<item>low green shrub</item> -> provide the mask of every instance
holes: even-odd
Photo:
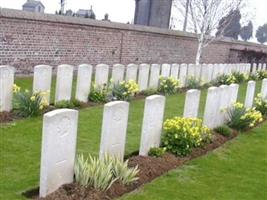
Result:
[[[171,77],[166,78],[164,77],[160,77],[159,90],[159,92],[164,94],[167,95],[171,95],[176,93],[178,89],[179,85],[179,81]]]
[[[246,79],[245,75],[243,73],[237,72],[233,72],[232,74],[233,78],[235,81],[235,83],[241,83],[245,81]]]
[[[220,126],[214,129],[215,131],[216,132],[224,136],[229,137],[230,136],[232,132],[230,128],[226,125],[221,125],[223,126]]]
[[[175,117],[171,119],[167,119],[164,123],[164,127],[163,125],[164,132],[162,136],[162,147],[163,147],[168,151],[176,155],[181,156],[185,156],[191,153],[192,149],[196,147],[198,147],[206,143],[211,141],[211,131],[208,127],[204,126],[201,119],[193,118],[187,118]]]
[[[137,166],[133,168],[128,168],[128,161],[123,162],[116,158],[110,157],[111,156],[106,156],[102,159],[90,156],[86,160],[83,155],[78,155],[74,167],[75,181],[81,185],[85,186],[89,186],[93,187],[98,190],[104,191],[110,188],[110,186],[116,181],[120,181],[122,184],[126,185],[135,181],[138,180],[137,175],[139,171]]]
[[[23,91],[21,91],[20,87],[14,84],[13,88],[14,98],[13,97],[14,108],[16,112],[19,116],[26,117],[31,117],[40,115],[45,108],[49,105],[45,98],[44,98],[47,94],[46,92],[42,92],[32,93],[27,90]]]
[[[165,153],[166,152],[165,148],[160,148],[162,147],[156,148],[158,147],[153,147],[152,149],[151,147],[148,153],[149,156],[156,157],[162,157]]]
[[[213,82],[212,80],[213,85],[217,86],[222,85],[229,85],[236,82],[235,77],[232,75],[226,75],[225,74],[218,76]]]
[[[228,110],[229,119],[228,126],[239,131],[241,131],[245,130],[250,127],[254,127],[255,125],[263,120],[262,115],[260,112],[255,110],[255,108],[247,109],[244,106],[244,105],[238,102],[234,104],[233,107]]]
[[[257,74],[253,73],[255,74],[251,73],[248,78],[248,80],[252,80],[256,81],[260,79],[258,77]]]
[[[71,101],[65,100],[60,101],[56,102],[55,107],[58,108],[75,108],[75,107],[77,108],[81,106],[81,102],[77,100],[69,100]]]
[[[264,80],[262,79],[267,78],[267,71],[257,71],[257,76],[259,80]]]
[[[159,89],[149,88],[151,89],[147,89],[145,90],[140,92],[140,94],[144,95],[145,96],[149,96],[154,95],[159,93],[158,90]]]
[[[137,83],[135,81],[131,80],[127,81],[123,81],[116,85],[115,84],[112,90],[112,94],[113,100],[120,100],[127,101],[131,100],[131,98],[135,96],[135,94],[139,91],[139,87]]]
[[[186,81],[186,87],[189,89],[200,89],[201,87],[201,81],[197,79],[194,77],[189,77]]]
[[[97,84],[93,83],[90,93],[88,97],[89,101],[97,103],[104,103],[108,101],[109,96],[111,96],[111,91],[110,84],[105,84],[101,87],[96,86],[96,85]]]
[[[259,93],[255,99],[254,102],[255,100],[255,105],[256,111],[257,109],[260,113],[261,111],[261,114],[267,116],[267,100],[264,100],[261,94]]]

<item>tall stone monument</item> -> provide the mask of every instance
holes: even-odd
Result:
[[[171,16],[172,0],[135,0],[136,2],[135,13],[134,24],[149,26],[152,26],[162,28],[169,28],[170,16]]]

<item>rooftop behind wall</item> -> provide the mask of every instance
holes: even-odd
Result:
[[[41,64],[49,64],[55,66],[64,63],[76,65],[83,63],[95,64],[102,63],[112,64],[117,63],[127,64],[132,62],[137,63],[193,63],[197,47],[197,35],[184,32],[158,28],[134,25],[79,18],[47,14],[41,14],[9,9],[0,9],[0,64],[7,64],[15,66],[19,72],[24,73],[32,71],[34,65]],[[211,63],[240,62],[249,62],[251,58],[243,58],[237,53],[231,56],[231,52],[246,51],[250,51],[257,52],[263,55],[256,59],[267,63],[267,46],[253,43],[223,39],[223,40],[214,42],[206,48],[203,55],[202,62]]]

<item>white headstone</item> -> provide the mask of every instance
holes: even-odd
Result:
[[[197,65],[193,64],[188,64],[187,79],[194,78],[195,78],[195,73],[196,75],[195,70],[196,72],[196,67],[195,66]]]
[[[253,106],[253,102],[255,93],[255,89],[256,83],[255,81],[249,81],[247,86],[247,90],[245,100],[245,104],[244,104],[246,108],[251,108]]]
[[[257,71],[262,71],[262,64],[260,63],[259,62]]]
[[[179,71],[179,64],[172,64],[171,69],[171,75],[170,76],[175,79],[177,80],[178,79]]]
[[[224,85],[222,85],[219,87],[221,90],[220,105],[218,115],[219,119],[217,125],[218,126],[225,124],[227,119],[227,110],[228,110],[231,99],[231,93],[230,86]]]
[[[108,84],[109,72],[109,66],[105,64],[98,64],[96,67],[95,79],[95,83],[97,88],[103,88],[104,85]]]
[[[195,65],[195,76],[196,80],[202,81],[201,80],[201,75],[202,65],[198,64],[200,65]]]
[[[139,84],[140,91],[146,90],[148,87],[149,72],[150,66],[147,64],[141,64],[139,67],[138,82],[138,86]]]
[[[210,128],[214,128],[217,126],[218,122],[218,114],[220,102],[220,96],[221,91],[219,88],[215,87],[210,87],[208,90],[207,98],[206,101],[204,114],[203,121],[204,125],[208,126]]]
[[[43,121],[42,146],[41,155],[40,178],[40,197],[44,197],[58,189],[61,185],[73,182],[74,170],[74,164],[76,152],[77,129],[78,121],[78,111],[69,109],[61,109],[59,110],[55,110],[45,114]]]
[[[257,70],[257,64],[255,63],[253,63],[252,69],[252,73],[255,74]]]
[[[126,77],[125,80],[127,81],[132,80],[137,81],[137,75],[138,69],[138,65],[134,64],[131,64],[127,65],[126,73]]]
[[[84,64],[78,66],[77,82],[76,91],[76,99],[82,102],[88,102],[88,98],[90,91],[91,87],[92,73],[93,68],[92,65]]]
[[[52,78],[52,67],[47,65],[38,65],[34,67],[34,71],[33,86],[33,93],[41,92],[45,92],[46,95],[42,97],[49,103],[50,101],[51,84]]]
[[[112,80],[115,85],[119,83],[124,80],[124,78],[125,66],[121,64],[115,64],[114,66],[113,64],[112,75]]]
[[[101,139],[100,150],[99,154],[100,158],[103,158],[106,154],[112,156],[116,157],[122,160],[123,160],[125,148],[126,137],[128,120],[129,104],[128,102],[120,101],[116,101],[105,104],[104,109],[102,127]]]
[[[238,95],[239,85],[237,84],[231,84],[229,85],[231,93],[230,95],[229,106],[230,106],[235,103],[237,102]]]
[[[213,66],[212,64],[204,64],[202,65],[201,76],[201,80],[204,82],[202,83],[207,83],[211,81],[212,80]]]
[[[171,68],[170,64],[162,64],[161,71],[161,76],[165,78],[168,78],[170,75],[170,66]]]
[[[213,71],[212,80],[215,80],[220,74],[220,68],[219,64],[214,64]]]
[[[185,87],[186,83],[187,73],[187,68],[188,70],[187,64],[181,64],[180,67],[179,77],[180,85],[181,87]]]
[[[185,104],[184,109],[183,117],[190,118],[197,118],[198,116],[199,105],[200,99],[200,94],[201,94],[200,90],[195,89],[191,89],[186,92]]]
[[[230,75],[231,73],[231,68],[230,64],[226,64],[225,69],[225,73],[226,75]]]
[[[72,87],[73,75],[73,66],[69,65],[59,65],[57,69],[57,74],[56,87],[55,102],[56,102],[64,100],[68,100],[67,101],[71,100]]]
[[[165,97],[160,95],[154,95],[146,98],[144,114],[143,120],[142,131],[139,155],[146,156],[147,156],[150,149],[150,148],[155,147],[159,147],[160,143],[164,113],[165,103]]]
[[[221,64],[217,65],[219,66],[219,75],[223,75],[225,70],[225,64]]]
[[[14,76],[15,70],[13,67],[9,66],[0,66],[0,112],[5,111],[9,112],[10,111],[12,110],[12,104],[13,92]]]
[[[266,78],[262,80],[261,93],[263,99],[267,100],[267,78]]]
[[[156,89],[158,88],[160,73],[160,65],[158,64],[152,64],[151,66],[150,73],[149,88],[153,88]]]

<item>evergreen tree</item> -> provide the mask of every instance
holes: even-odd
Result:
[[[259,42],[263,44],[263,43],[267,42],[267,23],[263,25],[258,27],[257,31],[256,32],[256,37],[258,41]]]
[[[253,25],[251,21],[249,21],[249,23],[245,26],[241,28],[240,34],[241,38],[245,41],[247,41],[252,37],[253,33]]]
[[[237,41],[241,28],[240,21],[241,17],[241,13],[240,13],[239,9],[232,11],[226,16],[222,18],[219,22],[218,30],[217,31],[216,36],[218,36],[222,35],[226,37],[230,37],[236,39]]]

